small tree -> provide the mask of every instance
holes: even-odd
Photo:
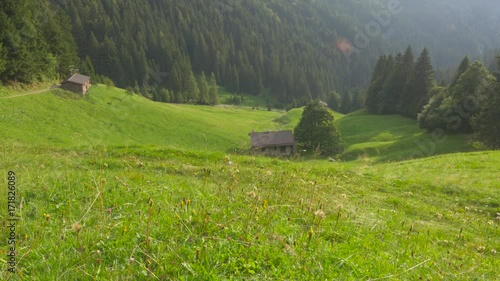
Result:
[[[319,150],[322,155],[330,155],[340,153],[342,149],[341,145],[340,134],[338,130],[332,113],[318,101],[315,100],[308,103],[304,110],[300,121],[294,130],[295,137],[302,148],[310,150]]]

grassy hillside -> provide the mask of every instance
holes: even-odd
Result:
[[[136,95],[126,95],[122,89],[108,89],[104,86],[92,87],[88,95],[84,97],[59,90],[41,94],[0,100],[1,120],[4,141],[52,146],[139,145],[159,145],[183,149],[224,150],[235,148],[247,148],[249,144],[248,133],[252,131],[278,129],[289,124],[271,121],[280,117],[283,113],[241,108],[237,109],[231,106],[220,106],[216,107],[181,105],[155,103]]]
[[[410,120],[397,116],[371,116],[363,112],[343,116],[337,115],[346,146],[345,158],[357,161],[331,163],[325,160],[281,159],[233,154],[226,151],[248,146],[248,133],[252,130],[291,129],[300,117],[302,109],[295,109],[285,113],[230,107],[209,107],[155,103],[135,95],[127,95],[121,90],[99,86],[83,97],[60,91],[0,100],[0,128],[3,134],[0,140],[0,173],[6,176],[9,170],[16,173],[16,215],[20,218],[16,227],[18,272],[17,279],[25,280],[231,280],[494,280],[500,273],[500,214],[498,170],[500,166],[500,152],[444,153],[470,149],[464,137],[455,136],[436,146],[436,156],[406,161],[394,161],[411,157],[415,149],[414,142],[428,137]],[[7,206],[8,190],[4,188],[0,190],[1,204]],[[0,273],[0,280],[16,280],[5,270]],[[7,248],[2,246],[0,262],[6,262]],[[6,223],[9,213],[0,211],[0,218]]]
[[[408,162],[350,168],[342,164],[301,162],[297,163],[261,157],[235,156],[206,152],[183,152],[178,150],[143,146],[122,148],[72,149],[45,149],[2,146],[2,175],[13,169],[17,175],[17,201],[23,203],[16,214],[21,217],[17,229],[18,238],[19,276],[24,280],[72,280],[84,277],[93,280],[189,280],[247,279],[256,280],[373,280],[379,278],[394,280],[493,280],[498,276],[500,241],[497,169],[500,164],[500,153],[447,156]],[[7,188],[0,191],[1,198],[7,198]],[[6,281],[9,273],[2,271],[2,279]],[[0,217],[5,221],[7,213],[1,212]]]
[[[342,133],[345,149],[343,158],[347,160],[361,159],[378,162],[383,161],[399,161],[409,159],[426,157],[439,154],[459,152],[465,152],[474,150],[467,136],[460,135],[450,136],[446,136],[438,134],[429,134],[424,130],[418,128],[415,121],[398,115],[370,115],[365,110],[361,110],[339,119],[339,126]]]

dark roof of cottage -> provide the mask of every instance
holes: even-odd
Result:
[[[289,145],[294,145],[295,143],[294,137],[292,131],[288,130],[284,131],[278,131],[258,132],[254,132],[250,133],[251,143],[253,148],[260,147],[284,146]]]
[[[72,75],[70,78],[65,81],[66,82],[70,82],[83,85],[84,84],[90,80],[90,77],[88,76],[82,75],[77,73],[77,74]]]

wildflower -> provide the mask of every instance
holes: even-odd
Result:
[[[273,175],[272,174],[272,171],[269,170],[265,173],[269,176]]]
[[[25,241],[27,239],[28,239],[29,236],[26,234],[24,236]]]
[[[439,219],[442,219],[443,215],[439,213],[436,213],[436,217]]]
[[[47,221],[49,221],[51,216],[49,214],[45,214],[44,212],[44,216]]]
[[[341,194],[341,196],[343,199],[347,199],[347,195],[345,194]]]
[[[326,215],[325,215],[324,211],[323,211],[319,209],[320,210],[318,210],[313,214],[316,216],[322,218],[320,219],[324,219]]]
[[[484,251],[485,249],[485,247],[483,246],[479,246],[475,249],[478,251]]]
[[[133,264],[131,263],[135,262],[135,259],[132,257],[129,258],[129,263]]]
[[[495,255],[497,252],[495,249],[492,249],[491,252],[491,254]]]
[[[262,205],[263,209],[266,209],[267,207],[267,202],[268,204],[267,200],[263,200],[263,207]]]
[[[467,210],[470,210],[470,208],[466,206],[465,209],[465,210],[469,211]]]

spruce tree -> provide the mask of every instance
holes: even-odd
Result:
[[[7,63],[7,54],[5,50],[3,49],[3,45],[1,41],[0,44],[0,77],[2,77],[2,73],[5,71]]]
[[[195,77],[192,71],[190,71],[187,87],[186,91],[187,95],[188,102],[191,103],[198,103],[199,99],[199,90],[197,82]]]
[[[344,114],[351,112],[352,104],[352,100],[349,92],[346,91],[342,96],[341,107],[340,112]]]
[[[416,63],[414,68],[404,89],[404,96],[401,100],[399,105],[400,113],[409,117],[416,119],[418,114],[431,98],[429,93],[436,84],[434,76],[434,72],[428,50],[425,47]]]
[[[218,86],[217,86],[215,74],[212,72],[211,74],[209,96],[209,104],[211,105],[215,105],[219,104],[218,90]]]
[[[380,99],[384,84],[389,75],[394,63],[394,58],[391,55],[387,56],[381,56],[378,61],[374,70],[367,94],[366,105],[369,111],[376,114],[380,112],[381,104],[381,99]]]
[[[337,112],[340,112],[342,96],[341,98],[340,94],[335,91],[334,91],[330,93],[327,101],[328,107]]]
[[[209,87],[207,82],[206,77],[204,72],[202,72],[198,82],[199,94],[199,99],[198,103],[202,105],[208,105],[209,103]]]
[[[467,55],[462,60],[452,81],[450,84],[450,89],[454,87],[458,81],[461,75],[468,69],[470,65],[470,62]]]
[[[381,100],[380,113],[385,114],[394,114],[399,112],[398,107],[404,94],[405,86],[409,79],[410,75],[414,68],[414,59],[413,52],[410,45],[405,51],[404,55],[398,55],[395,60],[395,64],[390,73],[389,76],[385,82],[381,93],[380,100]]]

